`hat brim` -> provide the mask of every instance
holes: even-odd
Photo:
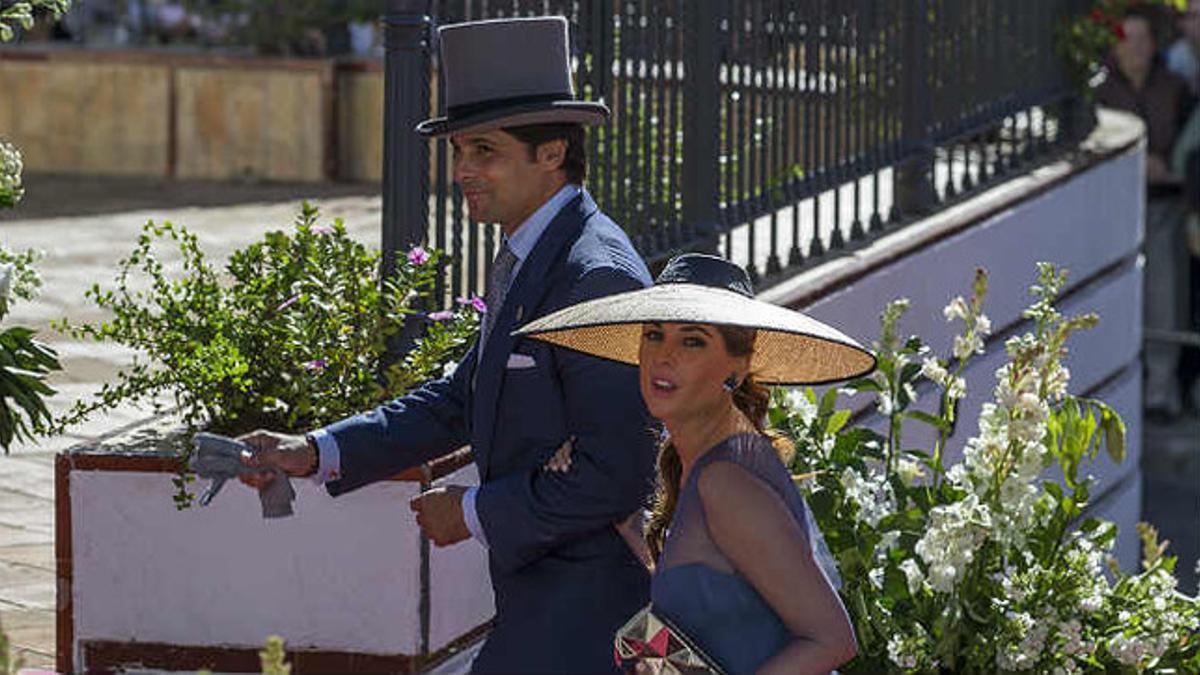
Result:
[[[470,131],[487,131],[505,127],[553,123],[575,123],[587,126],[596,126],[604,123],[609,118],[609,110],[604,104],[590,101],[561,100],[557,101],[499,107],[460,117],[445,116],[428,119],[418,124],[415,129],[422,136],[433,137]]]
[[[876,357],[851,338],[823,323],[793,310],[752,299],[731,291],[692,284],[673,283],[604,297],[568,307],[536,320],[515,331],[514,335],[536,339],[595,356],[637,366],[643,323],[689,323],[730,326],[754,329],[757,333],[750,371],[759,383],[777,385],[826,384],[863,376],[875,369]]]

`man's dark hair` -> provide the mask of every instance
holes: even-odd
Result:
[[[549,123],[507,127],[503,130],[527,145],[531,161],[536,159],[536,151],[539,146],[548,142],[561,139],[566,141],[566,149],[561,168],[565,173],[568,182],[582,185],[587,175],[586,133],[582,125],[575,123]]]
[[[1151,36],[1157,44],[1159,37],[1157,33],[1160,20],[1160,14],[1153,9],[1149,7],[1141,5],[1135,5],[1126,10],[1123,16],[1123,20],[1132,18],[1142,20],[1146,22],[1150,30]]]

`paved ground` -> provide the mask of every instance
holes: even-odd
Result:
[[[315,196],[325,215],[344,217],[351,234],[372,245],[379,240],[380,201],[362,186],[277,186],[149,183],[129,180],[102,181],[47,177],[26,178],[30,195],[19,211],[0,217],[0,241],[13,248],[39,247],[48,255],[41,268],[46,285],[38,302],[18,304],[12,319],[39,329],[42,338],[57,348],[67,371],[53,381],[61,393],[50,401],[52,409],[63,410],[77,397],[89,395],[131,357],[124,350],[72,341],[53,332],[48,322],[65,316],[77,321],[97,321],[105,317],[84,301],[83,291],[93,283],[111,281],[117,261],[128,252],[146,219],[168,219],[194,230],[213,259],[220,259],[269,230],[288,227],[300,198]],[[112,411],[65,436],[15,448],[9,457],[0,456],[0,621],[29,666],[51,665],[54,659],[53,454],[72,445],[101,438],[148,417],[148,411],[126,408]],[[1157,526],[1181,557],[1179,572],[1183,588],[1196,592],[1195,560],[1200,554],[1200,419],[1192,417],[1165,428],[1148,428],[1145,440],[1144,517]]]

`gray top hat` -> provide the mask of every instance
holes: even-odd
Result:
[[[423,136],[437,136],[469,130],[476,131],[531,124],[556,123],[602,124],[610,112],[602,103],[575,100],[568,55],[568,23],[564,17],[535,17],[480,21],[446,25],[439,29],[441,62],[444,78],[445,115],[426,120],[417,125],[416,131]]]

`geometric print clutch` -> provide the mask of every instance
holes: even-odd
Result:
[[[724,675],[724,671],[685,634],[656,614],[647,606],[633,617],[617,632],[615,640],[615,655],[618,666],[627,672],[631,672],[639,661],[655,675]]]

